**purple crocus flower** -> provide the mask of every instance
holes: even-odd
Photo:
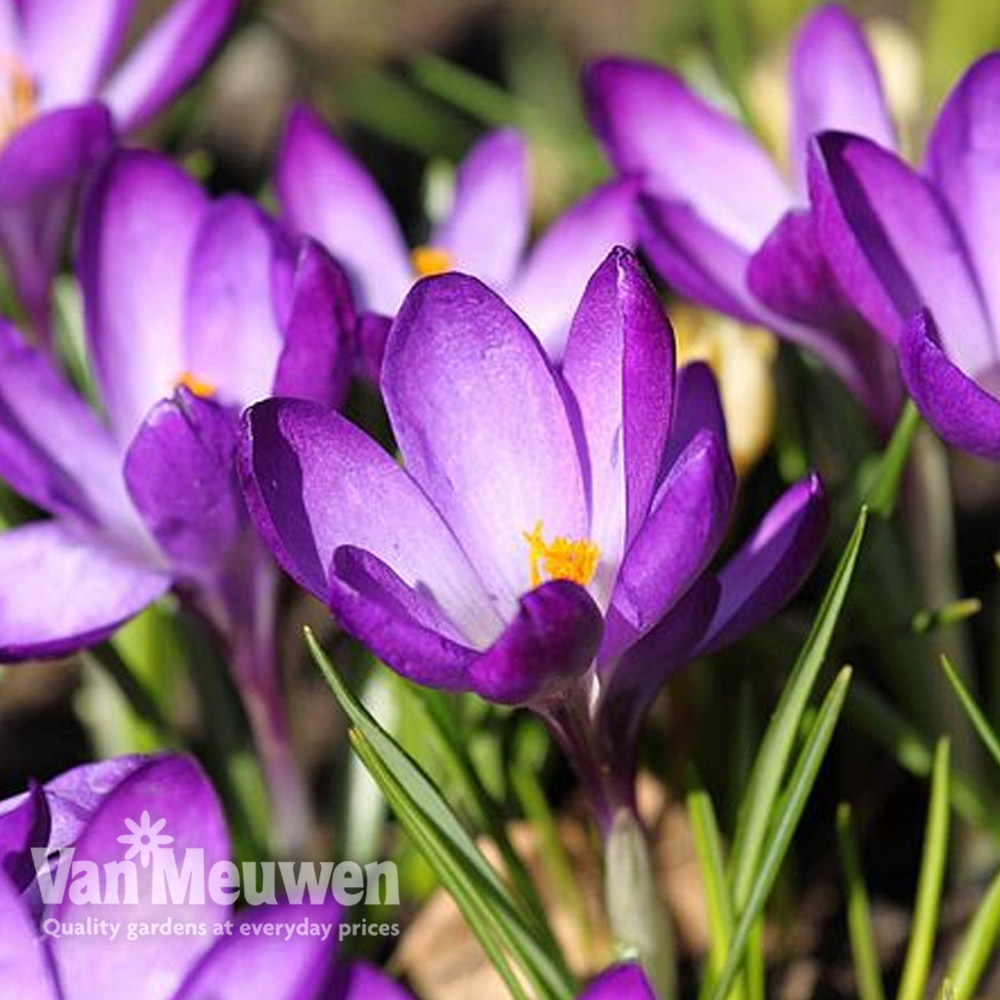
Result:
[[[168,103],[203,66],[234,15],[239,0],[176,0],[124,59],[116,59],[125,42],[136,0],[0,0],[0,248],[26,309],[41,335],[47,335],[49,316],[49,285],[58,265],[75,194],[83,176],[113,144],[115,132],[129,133],[141,126]]]
[[[523,137],[509,128],[492,132],[478,142],[459,167],[454,202],[448,215],[435,227],[426,244],[410,250],[391,207],[368,172],[311,112],[299,106],[290,114],[278,159],[275,183],[284,218],[291,226],[318,239],[350,272],[359,302],[369,313],[363,326],[366,367],[376,382],[388,325],[416,278],[454,269],[471,274],[505,296],[530,324],[552,358],[561,357],[573,309],[590,275],[612,245],[634,243],[634,185],[631,181],[607,183],[566,211],[530,251],[525,252],[530,223],[527,152]]]
[[[84,296],[88,349],[105,417],[97,413],[63,377],[46,354],[27,345],[11,326],[0,323],[0,475],[16,491],[51,516],[0,533],[0,661],[60,656],[100,641],[174,586],[223,636],[254,727],[273,746],[282,723],[272,642],[278,572],[248,523],[232,463],[242,408],[276,392],[336,405],[344,393],[352,362],[353,311],[344,273],[316,243],[291,239],[249,200],[231,196],[212,203],[196,182],[162,156],[137,151],[114,154],[91,184],[81,220],[79,274]],[[274,790],[292,792],[286,776]]]
[[[186,757],[168,754],[148,758],[128,757],[80,767],[0,806],[0,993],[23,1000],[364,1000],[367,994],[348,989],[352,972],[344,969],[344,986],[330,991],[336,937],[267,935],[267,924],[339,924],[336,902],[267,903],[238,912],[218,902],[206,874],[231,857],[223,812],[211,785],[196,764]],[[206,883],[183,889],[161,901],[154,895],[151,854],[168,849],[181,871],[189,850],[200,851]],[[45,903],[29,848],[46,847],[51,861],[41,872],[57,886],[59,868],[66,869],[64,890]],[[119,903],[107,899],[114,878],[102,866],[135,859],[136,897],[128,900],[125,879],[118,881]],[[98,865],[100,906],[79,891],[81,861]],[[99,921],[120,926],[114,935],[96,928]],[[153,927],[159,934],[139,934],[138,927]],[[161,930],[168,924],[177,929],[168,934]],[[129,940],[129,925],[138,932]]]
[[[996,206],[1000,183],[1000,133],[995,110],[1000,99],[1000,54],[993,53],[974,63],[949,96],[933,128],[922,170],[913,170],[892,151],[862,137],[837,132],[821,135],[813,148],[811,190],[820,234],[836,275],[852,292],[870,323],[898,349],[904,380],[918,407],[944,439],[969,452],[1000,460],[1000,265]]]
[[[697,96],[675,74],[657,66],[626,58],[601,59],[589,67],[584,84],[594,127],[617,171],[642,182],[640,242],[656,269],[680,294],[743,321],[764,326],[821,357],[845,382],[882,430],[891,427],[902,398],[892,352],[873,334],[832,278],[807,205],[806,152],[809,137],[825,129],[840,128],[864,134],[891,148],[896,143],[878,72],[858,24],[840,7],[823,4],[805,20],[792,48],[790,78],[793,111],[790,136],[791,178],[786,178],[761,145],[738,123]]]
[[[810,569],[824,536],[824,501],[815,475],[790,489],[739,553],[717,573],[709,567],[724,537],[733,501],[734,477],[715,383],[705,365],[692,365],[675,378],[673,334],[653,288],[630,252],[617,247],[591,277],[571,324],[562,366],[555,370],[538,340],[512,308],[477,279],[456,273],[424,279],[407,295],[389,334],[380,386],[404,465],[330,408],[302,401],[268,400],[249,410],[240,462],[248,504],[262,536],[291,576],[328,605],[339,622],[398,672],[414,682],[538,709],[572,748],[604,821],[631,790],[632,753],[640,719],[669,672],[695,656],[743,634],[783,606]],[[606,788],[607,767],[619,784]]]

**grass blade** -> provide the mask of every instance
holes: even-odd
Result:
[[[875,948],[872,922],[868,895],[859,861],[849,804],[843,802],[837,811],[837,826],[839,849],[847,887],[847,916],[850,940],[857,980],[859,1000],[884,1000],[885,994]]]
[[[1000,739],[988,721],[972,695],[946,656],[941,656],[941,667],[946,677],[957,697],[970,722],[999,768],[1000,766]]]
[[[953,1000],[972,1000],[979,981],[989,961],[993,958],[1000,935],[1000,874],[998,872],[978,909],[953,960],[946,980],[951,986]]]
[[[939,909],[946,867],[950,812],[949,804],[950,744],[948,738],[941,738],[936,745],[932,776],[930,801],[915,911],[897,1000],[920,1000],[926,991],[933,954]]]
[[[740,969],[750,934],[762,913],[767,899],[773,887],[830,743],[842,710],[852,675],[850,667],[844,667],[829,690],[811,728],[787,785],[777,805],[775,821],[767,832],[766,844],[759,863],[751,873],[747,902],[739,914],[725,966],[711,993],[711,1000],[725,1000]]]
[[[867,512],[863,508],[838,564],[816,619],[763,738],[741,806],[730,866],[734,900],[738,908],[745,908],[775,805],[808,701],[825,658],[854,573],[867,521]]]

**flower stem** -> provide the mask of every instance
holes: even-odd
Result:
[[[614,816],[605,846],[605,899],[611,927],[620,946],[637,957],[660,1000],[672,1000],[676,995],[676,953],[672,929],[663,902],[658,893],[653,864],[646,835],[637,817],[628,809],[620,809]]]

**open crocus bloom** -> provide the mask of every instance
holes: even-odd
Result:
[[[62,250],[75,193],[84,174],[112,145],[114,132],[135,130],[166,105],[202,67],[233,17],[238,0],[176,0],[116,68],[116,57],[125,42],[136,0],[0,0],[0,245],[25,307],[42,335],[47,332],[49,310],[48,289]]]
[[[170,755],[120,758],[72,770],[26,794],[0,804],[0,985],[4,996],[25,1000],[349,1000],[365,1000],[366,993],[329,988],[339,909],[334,902],[271,903],[236,911],[214,899],[207,873],[231,857],[224,817],[210,783],[190,758]],[[205,876],[201,901],[196,897],[198,875],[191,878],[191,892],[155,898],[152,853],[169,850],[179,872],[192,851],[201,851]],[[62,898],[44,902],[29,848],[46,847],[49,855],[48,878],[58,887],[58,870],[71,864]],[[325,941],[319,936],[256,934],[253,929],[268,924],[301,924],[304,919],[334,928]],[[100,903],[81,893],[79,872],[86,861],[98,865]],[[125,879],[109,874],[103,866],[133,861],[136,875],[136,897],[128,899]],[[128,926],[161,929],[168,923],[187,932],[128,935]],[[95,930],[100,921],[119,925],[116,935]],[[108,901],[107,893],[116,880],[120,902]],[[231,921],[229,934],[218,931]]]
[[[902,398],[891,350],[871,331],[832,278],[806,202],[806,150],[809,137],[824,129],[839,128],[864,134],[890,147],[895,140],[877,70],[858,24],[838,6],[820,6],[803,24],[793,46],[790,75],[793,109],[790,140],[792,179],[786,179],[768,154],[742,126],[695,95],[677,76],[659,67],[629,59],[602,59],[590,66],[586,78],[586,93],[594,127],[618,172],[642,182],[640,242],[658,271],[681,294],[743,321],[761,325],[817,354],[842,378],[882,430],[891,426]]]
[[[519,133],[506,129],[490,133],[474,147],[458,169],[454,202],[448,215],[434,228],[426,245],[409,249],[391,207],[367,171],[315,116],[300,106],[290,115],[278,160],[275,182],[284,217],[294,227],[319,239],[350,272],[360,304],[372,313],[364,327],[367,368],[376,381],[388,322],[417,278],[456,269],[473,275],[504,296],[530,324],[552,358],[561,358],[572,312],[586,282],[611,245],[633,245],[635,185],[629,180],[599,187],[556,221],[530,252],[525,250],[531,220],[526,147]]]
[[[706,366],[691,366],[675,381],[673,335],[654,291],[630,252],[618,247],[593,274],[573,319],[561,370],[555,370],[533,333],[503,300],[475,278],[455,273],[422,280],[406,297],[389,334],[380,385],[404,465],[329,408],[291,400],[267,400],[249,410],[240,464],[249,507],[262,535],[291,576],[330,606],[338,621],[398,672],[426,686],[477,693],[498,702],[530,705],[550,717],[562,733],[585,716],[585,742],[613,719],[617,760],[627,757],[624,743],[669,671],[704,650],[742,634],[783,605],[812,565],[824,534],[824,505],[815,476],[789,490],[744,549],[717,575],[707,569],[724,536],[733,499],[734,480],[716,388]]]
[[[200,589],[212,616],[237,622],[255,602],[232,588],[259,559],[244,517],[231,460],[241,408],[276,391],[336,404],[351,360],[345,346],[353,321],[343,273],[316,244],[296,245],[249,201],[234,196],[213,203],[190,177],[163,157],[145,152],[121,152],[113,157],[92,184],[81,224],[79,274],[84,294],[88,347],[107,421],[98,415],[39,351],[27,346],[10,325],[0,325],[0,475],[19,493],[52,516],[0,534],[0,660],[60,655],[102,639],[176,582]]]
[[[943,107],[932,132],[922,173],[913,170],[891,151],[859,136],[832,132],[819,137],[813,149],[811,192],[830,263],[873,325],[898,348],[904,380],[919,408],[944,439],[973,453],[1000,461],[1000,228],[996,211],[1000,192],[1000,131],[995,110],[1000,100],[1000,55],[994,53],[981,59],[965,74]]]

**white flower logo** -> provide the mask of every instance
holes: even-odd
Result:
[[[161,819],[155,824],[151,824],[149,812],[144,810],[141,815],[139,824],[126,817],[125,822],[131,833],[122,835],[117,838],[118,842],[130,846],[124,860],[130,860],[138,854],[140,858],[140,863],[144,868],[148,867],[152,856],[174,840],[172,836],[160,833],[166,823],[166,819]]]

